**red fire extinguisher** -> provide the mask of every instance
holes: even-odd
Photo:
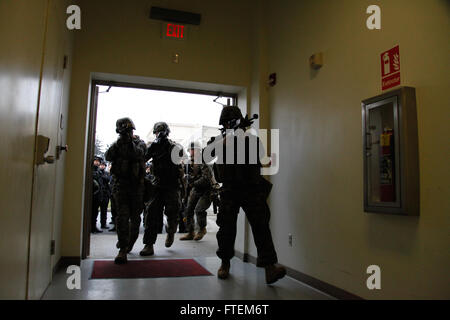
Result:
[[[390,128],[385,128],[383,132],[380,137],[380,201],[383,202],[395,202],[395,161],[394,157],[395,155],[393,130]]]

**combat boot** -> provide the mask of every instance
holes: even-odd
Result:
[[[229,275],[230,265],[230,261],[228,260],[222,260],[222,262],[221,266],[218,271],[218,278],[223,279],[227,279]]]
[[[270,265],[265,267],[265,271],[266,281],[267,284],[271,284],[282,278],[286,275],[286,269],[282,267],[277,267],[274,265]]]
[[[202,239],[206,233],[207,233],[206,228],[200,228],[202,229],[198,232],[194,238],[194,240],[198,241]]]
[[[154,254],[154,250],[153,245],[149,244],[146,244],[143,250],[140,251],[140,255],[143,256],[150,256]]]
[[[174,233],[168,233],[166,238],[165,245],[167,248],[171,247],[174,241]]]
[[[126,249],[120,249],[120,250],[118,254],[115,259],[115,263],[118,264],[126,264],[127,262],[127,253]]]
[[[179,239],[183,241],[184,240],[193,240],[194,238],[194,232],[192,231],[188,233]]]

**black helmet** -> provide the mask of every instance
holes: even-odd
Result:
[[[160,132],[166,132],[166,136],[167,135],[171,132],[170,131],[168,124],[164,122],[156,122],[153,129],[153,134],[156,134]]]
[[[96,155],[94,157],[94,161],[97,160],[101,163],[105,160],[100,156]]]
[[[120,118],[122,119],[118,119],[116,123],[116,132],[120,134],[125,132],[127,131],[134,130],[136,129],[134,124],[130,118]]]
[[[237,106],[225,106],[223,108],[220,116],[219,125],[223,125],[227,122],[234,120],[238,120],[243,118],[242,114],[240,110]]]

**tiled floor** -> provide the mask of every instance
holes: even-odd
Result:
[[[83,260],[81,271],[82,278],[81,283],[81,290],[69,290],[66,285],[69,275],[62,271],[56,274],[52,283],[44,295],[43,300],[60,299],[64,300],[68,299],[129,300],[138,300],[142,299],[155,300],[211,300],[243,300],[312,299],[317,300],[330,299],[332,298],[291,278],[286,277],[271,285],[265,285],[264,269],[258,268],[254,264],[244,263],[238,258],[232,259],[231,274],[228,280],[221,280],[217,278],[216,273],[221,261],[214,257],[195,258],[194,259],[214,275],[208,276],[165,278],[130,279],[101,279],[90,280],[94,259]]]
[[[43,296],[43,300],[63,299],[84,300],[88,299],[109,300],[139,300],[143,299],[154,300],[273,300],[281,299],[290,300],[308,299],[321,300],[333,298],[287,276],[271,285],[266,285],[264,269],[260,268],[236,258],[232,259],[231,274],[228,280],[219,280],[216,275],[220,262],[215,253],[217,246],[215,235],[217,228],[215,221],[215,215],[211,214],[208,217],[208,234],[200,241],[179,241],[180,234],[176,234],[175,242],[171,248],[164,248],[165,234],[158,235],[154,256],[145,259],[164,259],[193,258],[206,269],[211,272],[211,276],[133,279],[90,279],[94,260],[112,260],[117,253],[115,246],[116,234],[109,232],[93,236],[91,242],[91,258],[82,261],[81,270],[81,290],[68,290],[66,283],[69,276],[63,269],[55,275],[51,284]],[[142,247],[142,231],[133,251],[127,258],[131,259],[144,259],[138,254]]]

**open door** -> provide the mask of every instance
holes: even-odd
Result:
[[[87,145],[86,167],[85,176],[85,194],[83,223],[82,246],[82,259],[86,259],[90,254],[90,237],[91,229],[92,199],[93,186],[92,173],[92,166],[94,153],[95,137],[96,120],[98,97],[99,88],[95,83],[91,83],[91,92],[90,109]]]
[[[61,114],[64,80],[66,37],[64,30],[65,25],[63,3],[59,1],[47,1],[46,32],[42,64],[36,123],[35,152],[34,161],[29,248],[27,299],[39,299],[42,295],[51,281],[52,273],[52,255],[54,251],[53,233],[54,229],[54,210],[56,202],[62,194],[56,190],[57,175],[62,174],[62,170],[57,170],[57,148],[61,143]]]

